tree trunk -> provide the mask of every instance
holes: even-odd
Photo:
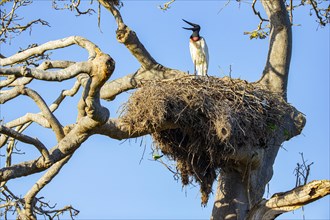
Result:
[[[257,146],[253,146],[256,150],[256,155],[260,165],[256,167],[251,167],[247,161],[228,166],[235,167],[230,169],[225,167],[221,172],[218,179],[218,184],[215,201],[211,217],[212,220],[233,219],[245,219],[252,208],[262,199],[267,183],[271,180],[273,173],[273,164],[280,146],[287,138],[284,137],[284,128],[279,128],[274,137],[269,143],[267,147],[262,149]],[[291,56],[292,39],[291,26],[284,2],[285,1],[279,0],[268,1],[266,0],[261,1],[270,21],[270,40],[268,56],[262,77],[258,82],[273,92],[282,94],[282,97],[286,100],[287,83]],[[288,127],[295,131],[296,134],[299,134],[305,123],[304,118],[298,114],[289,115],[286,122]]]
[[[248,200],[247,183],[246,181],[242,181],[242,177],[240,173],[236,171],[226,171],[222,170],[219,176],[218,186],[217,189],[216,196],[211,218],[212,220],[221,219],[235,220],[238,219],[244,219],[244,217],[248,211],[249,207],[248,206]]]
[[[291,58],[292,46],[292,34],[291,25],[284,1],[278,0],[269,1],[267,0],[263,0],[261,1],[269,19],[270,23],[270,41],[268,55],[262,78],[260,79],[259,83],[263,84],[273,91],[282,94],[284,99],[288,98],[287,97],[287,87],[289,70]]]

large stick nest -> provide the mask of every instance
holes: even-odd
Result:
[[[162,81],[152,81],[146,82],[133,94],[125,105],[123,119],[127,124],[132,132],[141,132],[152,129],[156,132],[151,134],[154,141],[163,154],[176,161],[178,170],[181,176],[182,183],[187,186],[193,179],[200,184],[202,196],[202,203],[206,204],[218,171],[226,165],[228,161],[235,157],[240,151],[248,149],[248,151],[269,146],[269,142],[282,123],[282,117],[290,106],[278,96],[258,86],[239,79],[208,77],[210,78],[195,79],[191,77],[184,78]],[[173,123],[178,128],[165,130],[160,127],[167,122]]]

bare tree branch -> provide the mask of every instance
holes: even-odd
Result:
[[[323,26],[326,26],[326,20],[325,22],[320,14],[320,10],[318,8],[317,1],[313,0],[310,0],[310,4],[311,4],[314,11],[319,21],[319,24]],[[330,4],[329,7],[330,9]]]
[[[98,134],[104,135],[110,137],[114,139],[120,140],[125,139],[139,137],[149,134],[154,133],[152,132],[158,131],[177,128],[177,126],[179,126],[172,122],[166,122],[165,124],[159,125],[159,130],[155,130],[155,128],[151,128],[151,127],[142,132],[138,132],[130,130],[130,125],[126,124],[120,118],[118,119],[109,119],[108,122],[101,126],[95,129],[94,129],[93,133]]]
[[[21,126],[26,125],[21,129],[20,127],[20,133],[24,131],[31,123],[32,121],[37,123],[47,128],[51,126],[50,125],[48,121],[43,117],[42,112],[35,114],[28,113],[24,116],[16,119],[12,121],[5,124],[5,126],[10,128],[18,126]],[[76,81],[74,85],[71,89],[67,90],[63,90],[59,96],[49,107],[50,111],[53,112],[57,109],[66,96],[71,96],[75,95],[78,91],[80,87],[80,85],[78,81]],[[0,148],[5,144],[7,140],[7,136],[1,134],[0,139]]]
[[[8,76],[7,79],[3,80],[0,81],[0,88],[1,90],[4,86],[5,87],[9,85],[16,80],[16,77],[14,76]]]
[[[90,77],[89,83],[85,86],[82,98],[80,101],[80,107],[83,107],[86,116],[80,118],[72,130],[58,139],[59,143],[50,152],[50,158],[54,163],[73,153],[91,134],[91,130],[98,126],[100,126],[108,120],[109,115],[109,111],[100,105],[100,89],[109,78],[114,71],[115,63],[109,55],[103,53],[93,44],[88,41],[83,43],[88,46],[92,45],[95,52],[89,51],[95,55],[92,61],[90,61],[93,67],[91,72],[89,73]],[[19,177],[42,171],[48,168],[40,159],[25,162],[0,169],[0,182],[6,181],[10,179]],[[38,107],[43,111],[43,115],[46,111],[45,117],[51,117],[51,112],[47,106],[43,105]],[[49,118],[48,119],[52,125],[61,125],[50,121],[53,119]],[[31,95],[28,89],[26,94]],[[37,97],[31,97],[35,99]]]
[[[310,172],[310,168],[312,164],[313,166],[313,162],[307,165],[306,162],[307,162],[304,158],[303,153],[300,153],[302,161],[302,164],[298,163],[297,164],[297,168],[296,166],[294,173],[295,171],[296,181],[296,187],[303,185],[306,185],[309,177]]]
[[[31,113],[26,113],[25,115],[19,118],[17,118],[12,121],[6,123],[5,126],[9,128],[17,127],[18,126],[23,125],[30,122],[34,122],[40,125],[45,128],[51,128],[51,126],[49,122],[42,114],[42,113],[35,114]],[[1,140],[0,142],[1,143]],[[1,144],[0,145],[1,147]]]
[[[52,218],[65,211],[71,211],[75,214],[76,210],[69,206],[56,210],[44,210],[43,207],[53,208],[36,196],[58,173],[76,151],[91,135],[99,134],[119,140],[141,136],[155,132],[177,128],[176,121],[166,121],[135,131],[123,118],[111,119],[109,110],[101,105],[100,99],[111,100],[115,99],[117,95],[134,88],[142,87],[146,81],[159,79],[164,80],[175,78],[186,77],[187,73],[162,66],[152,57],[133,31],[125,24],[119,10],[119,0],[98,0],[115,18],[117,25],[117,40],[125,45],[142,66],[136,72],[114,80],[108,81],[114,71],[115,63],[109,55],[104,53],[93,43],[81,37],[75,36],[48,42],[39,46],[34,46],[9,57],[0,54],[0,75],[7,78],[0,83],[0,87],[6,87],[11,89],[0,92],[0,103],[4,103],[22,94],[31,97],[37,104],[41,111],[37,114],[28,113],[0,127],[0,133],[3,133],[0,140],[0,146],[4,145],[9,138],[10,143],[7,147],[6,167],[0,169],[0,183],[5,186],[6,181],[40,172],[47,170],[43,175],[22,199],[14,195],[7,189],[2,192],[8,200],[1,206],[12,209],[17,212],[20,218],[36,219],[36,215],[40,214]],[[261,148],[251,153],[243,150],[233,156],[228,156],[228,160],[236,161],[234,172],[229,172],[221,167],[223,176],[219,182],[228,186],[227,193],[236,187],[232,195],[220,194],[214,206],[224,206],[217,210],[224,210],[238,218],[242,218],[250,208],[257,204],[261,210],[266,207],[266,214],[270,215],[276,211],[285,211],[287,206],[294,207],[303,203],[300,199],[297,203],[285,204],[287,198],[293,198],[294,193],[289,192],[275,196],[265,203],[258,203],[262,197],[264,187],[272,176],[272,166],[281,143],[291,137],[300,133],[305,123],[305,119],[300,112],[293,108],[287,113],[285,123],[268,144],[267,148]],[[262,0],[271,24],[269,53],[266,65],[260,83],[276,93],[282,93],[285,99],[291,52],[291,30],[288,24],[288,16],[283,1],[279,0],[268,1]],[[25,87],[34,79],[38,80],[59,81],[73,78],[77,76],[77,81],[71,90],[63,91],[49,107],[38,93]],[[46,61],[36,68],[28,68],[31,59],[44,57],[44,52],[70,46],[76,44],[87,50],[89,57],[87,62],[57,61]],[[66,96],[76,94],[81,85],[83,90],[78,106],[78,117],[76,123],[63,127],[53,113],[60,105]],[[49,151],[37,140],[21,133],[34,121],[45,128],[51,127],[56,134],[57,144]],[[42,157],[12,165],[11,156],[15,139],[34,144],[42,154]],[[90,9],[83,11],[79,9],[81,0],[70,0],[69,9],[77,11],[78,15],[90,13]],[[252,4],[253,12],[261,19],[257,31],[262,31],[262,25],[265,20],[255,8],[256,0]],[[307,193],[311,200],[319,198],[313,196],[324,189],[314,187]],[[48,25],[40,19],[16,28],[17,31],[24,30],[37,22]],[[235,201],[238,197],[237,204],[232,205],[226,210],[226,201]],[[14,16],[9,13],[3,21],[13,20]],[[27,0],[14,0],[15,3],[22,2],[30,2]],[[165,11],[174,0],[165,4]],[[215,217],[221,218],[222,216],[215,211]],[[329,186],[326,186],[326,194],[329,194]],[[8,26],[6,31],[15,31]],[[53,71],[46,71],[50,69],[60,69]],[[269,206],[274,212],[268,211]],[[45,160],[52,161],[44,164]],[[25,66],[18,66],[19,62]],[[318,6],[312,5],[314,9]],[[255,153],[257,159],[253,158]],[[260,175],[263,179],[259,180]]]
[[[252,7],[254,14],[258,16],[258,17],[261,21],[262,22],[268,21],[267,22],[270,20],[266,19],[265,19],[261,16],[260,11],[257,11],[255,7],[256,1],[258,0],[253,0],[252,5]]]
[[[175,0],[171,0],[165,3],[164,4],[162,7],[160,4],[159,8],[164,11],[168,10],[169,9],[171,4],[175,2]]]
[[[94,44],[88,40],[82,37],[76,36],[71,36],[71,37],[60,39],[61,40],[50,41],[46,43],[36,47],[31,48],[19,53],[13,55],[9,57],[0,59],[0,66],[5,66],[10,65],[21,62],[36,54],[42,54],[47,51],[49,50],[53,50],[70,46],[74,44],[78,45],[83,48],[87,50],[89,54],[89,59],[93,59],[96,55],[96,51],[100,51],[98,47]]]
[[[20,92],[23,88],[23,86],[17,86],[9,90],[1,91],[0,92],[0,104],[3,104],[12,99],[20,95],[21,94]]]
[[[51,127],[55,133],[57,140],[60,141],[64,136],[64,134],[62,126],[60,123],[50,110],[44,101],[38,93],[30,89],[26,88],[22,90],[22,94],[31,97],[37,105],[41,111],[43,115],[43,117],[45,117],[49,123]]]
[[[26,24],[25,25],[18,23],[22,18],[18,16],[17,12],[19,8],[21,8],[30,5],[32,2],[32,0],[13,0],[11,1],[1,1],[0,5],[12,3],[12,6],[9,12],[7,12],[6,8],[0,10],[0,22],[1,26],[0,33],[0,43],[2,42],[6,42],[6,38],[12,37],[11,34],[19,34],[27,29],[32,27],[32,25],[36,24],[40,24],[44,26],[49,26],[49,24],[47,21],[40,19],[33,20]]]
[[[305,205],[310,203],[323,197],[330,194],[330,180],[319,180],[317,181],[313,181],[303,186],[297,187],[289,191],[281,193],[277,193],[272,196],[269,200],[263,200],[252,209],[249,213],[247,220],[261,220],[274,219],[280,214],[298,209]]]
[[[115,1],[111,0],[99,0],[99,3],[104,6],[107,10],[109,10],[114,17],[117,23],[118,29],[122,29],[126,28],[126,25],[125,25],[121,15],[119,11],[120,10],[117,10]]]
[[[8,31],[17,31],[22,32],[29,28],[30,27],[34,24],[35,24],[39,23],[43,25],[48,26],[50,27],[49,23],[41,19],[36,19],[38,20],[34,20],[30,22],[25,25],[21,26],[21,25],[10,28],[5,29]]]
[[[49,60],[47,60],[43,62],[35,69],[41,70],[56,69],[63,69],[67,68],[72,65],[76,63],[77,62],[69,61],[59,61],[53,60],[55,61]],[[33,79],[32,77],[22,77],[18,78],[13,82],[8,86],[17,86],[26,85],[30,83]],[[68,75],[70,75],[69,73]],[[61,78],[63,78],[62,76]]]
[[[50,160],[48,151],[46,147],[37,139],[32,138],[26,135],[21,134],[12,129],[6,127],[2,125],[0,125],[0,133],[5,134],[22,142],[34,145],[42,155],[44,159],[45,165],[48,166],[51,164],[51,160]]]
[[[133,74],[129,74],[123,77],[106,83],[101,89],[101,98],[107,100],[114,100],[117,95],[121,93],[138,87],[143,84],[143,81],[154,80],[165,79],[178,78],[188,76],[187,73],[178,70],[172,69],[167,68],[162,66],[158,66],[158,68],[147,70],[140,68],[137,72]]]
[[[86,116],[86,117],[80,119],[78,123],[74,127],[58,144],[49,151],[50,153],[49,158],[55,163],[60,160],[73,153],[77,149],[78,149],[83,142],[91,135],[90,130],[100,125],[100,122],[93,120]],[[0,169],[0,182],[1,182],[16,178],[29,175],[43,171],[49,167],[44,164],[42,157],[34,160],[24,162]]]
[[[81,3],[81,0],[74,0],[70,1],[70,4],[64,4],[64,6],[63,7],[59,7],[56,2],[59,0],[53,0],[53,8],[56,10],[68,10],[66,9],[73,11],[74,9],[77,13],[76,17],[77,16],[88,14],[91,15],[93,13],[95,13],[94,9],[88,8],[87,10],[83,11],[80,10],[79,7]],[[92,0],[90,4],[94,3],[93,2]]]
[[[33,186],[27,193],[24,197],[25,201],[25,210],[26,212],[24,217],[27,217],[32,220],[32,219],[36,219],[36,217],[33,212],[34,206],[33,202],[34,202],[35,197],[39,191],[46,186],[60,171],[63,166],[67,163],[72,156],[72,153],[61,160],[52,165],[47,171]]]
[[[119,11],[116,7],[114,1],[110,0],[99,0],[100,4],[101,4],[108,10],[109,10],[116,20],[118,28],[116,32],[117,36],[117,39],[121,44],[122,42],[145,69],[152,69],[158,64],[154,58],[153,58],[140,41],[135,32],[133,31],[125,24]]]
[[[91,72],[91,66],[90,62],[78,62],[66,68],[58,71],[53,71],[51,72],[43,70],[24,67],[22,67],[0,68],[0,75],[2,75],[6,76],[6,75],[18,77],[30,77],[41,80],[50,81],[61,81],[73,78],[74,77],[81,73],[87,73]]]

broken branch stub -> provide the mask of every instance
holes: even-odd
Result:
[[[185,186],[194,179],[200,184],[203,204],[207,203],[209,194],[219,169],[226,167],[250,164],[253,157],[252,166],[253,170],[258,167],[262,156],[262,150],[272,146],[272,141],[275,136],[285,137],[284,141],[300,133],[301,128],[294,132],[288,129],[287,115],[296,110],[291,106],[279,95],[266,90],[258,84],[254,84],[238,79],[208,77],[210,78],[195,79],[191,77],[184,77],[175,79],[162,81],[146,81],[130,98],[124,107],[122,119],[129,127],[132,135],[148,129],[153,131],[152,136],[158,148],[167,156],[177,162],[177,168],[180,172],[182,181]],[[178,128],[163,130],[158,127],[166,122],[174,123]]]

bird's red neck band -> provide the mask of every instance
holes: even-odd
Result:
[[[201,38],[197,36],[192,36],[190,39],[195,42],[199,40]]]

